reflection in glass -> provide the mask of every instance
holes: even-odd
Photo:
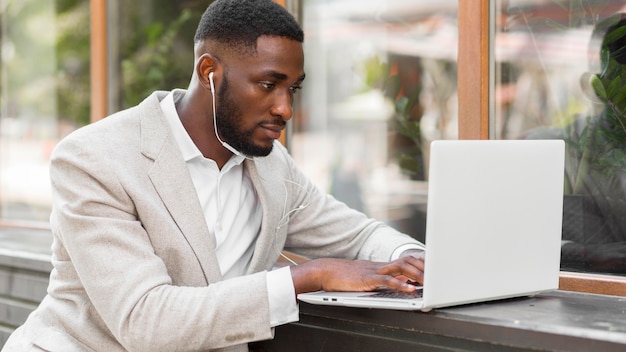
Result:
[[[291,152],[297,162],[316,184],[347,204],[422,240],[424,233],[428,144],[433,139],[456,139],[458,127],[456,106],[457,0],[426,1],[422,0],[345,0],[341,1],[304,1],[302,14],[305,33],[306,80],[288,144]]]
[[[495,134],[497,138],[557,138],[566,140],[566,155],[563,224],[562,270],[626,274],[626,76],[624,54],[626,47],[626,1],[589,1],[583,6],[581,1],[536,1],[512,0],[497,2],[494,53],[496,71],[495,102]]]

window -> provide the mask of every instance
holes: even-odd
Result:
[[[278,2],[300,15],[306,31],[307,80],[287,142],[295,158],[316,183],[344,201],[421,239],[423,235],[427,155],[426,144],[432,138],[530,138],[526,132],[550,130],[563,133],[566,121],[577,115],[585,116],[592,109],[588,92],[576,88],[578,78],[591,71],[585,54],[598,55],[588,44],[594,26],[625,7],[625,1],[596,0],[588,2],[552,0],[533,1],[379,0],[338,0],[332,1],[292,0]],[[47,226],[49,203],[47,163],[51,147],[63,136],[93,119],[136,103],[148,90],[187,86],[187,63],[189,33],[206,5],[195,2],[155,0],[130,4],[116,0],[4,0],[0,15],[0,221],[26,221]],[[570,267],[593,275],[562,272],[564,288],[603,293],[623,294],[626,283],[614,269],[608,277],[603,269]],[[167,36],[183,57],[164,56],[152,38]],[[546,93],[521,97],[537,99],[524,105],[514,95],[524,83]],[[109,45],[100,55],[94,54],[90,63],[90,44]],[[550,113],[539,117],[531,108],[543,104]],[[97,32],[89,30],[99,18],[108,20]],[[568,45],[566,50],[550,51],[550,44]],[[522,50],[515,46],[518,39],[530,44]],[[510,55],[513,49],[525,55]],[[624,185],[611,188],[623,192]],[[177,70],[180,62],[186,72]],[[595,183],[605,188],[609,183]]]
[[[190,78],[190,65],[193,61],[193,38],[197,25],[203,12],[210,2],[204,1],[199,2],[180,0],[145,0],[134,2],[115,0],[107,0],[108,16],[108,61],[107,68],[109,81],[108,88],[108,111],[112,112],[133,106],[139,103],[155,90],[169,90],[175,88],[186,88]]]
[[[495,2],[496,17],[493,51],[495,70],[495,82],[493,100],[495,109],[491,133],[494,138],[551,139],[564,139],[566,143],[566,154],[562,260],[561,265],[564,270],[618,274],[626,274],[626,160],[626,91],[623,87],[626,80],[626,11],[626,1],[588,1],[584,5],[578,1],[550,1]]]
[[[26,221],[43,224],[49,220],[50,196],[47,166],[50,152],[56,141],[74,129],[89,122],[89,36],[89,2],[85,0],[22,0],[16,1],[8,0],[2,2],[1,16],[0,117],[0,221]]]
[[[451,60],[438,58],[439,62],[453,67],[451,76],[455,76],[458,65],[458,93],[455,86],[451,106],[458,94],[458,113],[454,109],[447,115],[459,120],[450,125],[438,125],[437,138],[457,138],[456,131],[449,133],[445,126],[452,126],[463,139],[524,138],[526,129],[516,129],[510,118],[511,93],[523,68],[527,68],[528,55],[541,55],[543,59],[535,61],[544,66],[544,88],[560,88],[578,81],[575,69],[588,65],[587,58],[569,49],[557,51],[539,51],[531,45],[526,51],[510,55],[509,61],[501,59],[508,44],[503,38],[525,35],[533,42],[543,38],[541,30],[550,32],[553,44],[572,44],[589,52],[589,36],[595,22],[625,6],[622,1],[593,1],[580,8],[575,7],[578,1],[526,1],[492,2],[481,0],[433,4],[386,1],[352,3],[348,1],[323,2],[305,1],[303,7],[303,22],[307,38],[307,83],[289,142],[292,154],[318,184],[350,204],[363,207],[366,212],[421,239],[420,225],[424,215],[419,201],[412,203],[424,188],[424,180],[417,175],[401,168],[398,159],[381,157],[394,154],[394,130],[380,120],[374,118],[381,110],[373,109],[398,100],[399,94],[392,99],[385,94],[389,81],[372,85],[375,75],[363,73],[364,62],[375,67],[387,64],[390,76],[394,74],[394,44],[413,35],[413,41],[403,41],[402,49],[405,53],[429,36],[416,35],[427,15],[418,15],[405,9],[402,16],[388,16],[400,2],[417,13],[427,8],[438,9],[429,14],[433,17],[455,15],[458,7],[458,24],[453,30],[458,37],[434,37],[442,39],[425,55],[408,55],[424,77],[419,95],[426,100],[430,88],[427,83],[430,73],[422,63],[444,49],[459,47],[457,66],[454,53]],[[584,269],[563,265],[561,277],[561,289],[623,295],[626,282],[617,270]],[[560,89],[557,94],[545,92],[534,97],[566,104],[568,112],[574,114],[586,111],[584,93],[570,86],[570,90]],[[527,26],[513,29],[506,25],[543,9],[543,30],[538,18]],[[358,106],[359,98],[371,105],[361,105],[361,110],[344,110],[350,106]],[[542,60],[570,59],[561,65]],[[420,127],[426,136],[427,121],[420,119]],[[401,24],[405,31],[393,31],[393,25]],[[444,34],[440,27],[431,33]],[[526,108],[539,103],[527,101]],[[550,127],[544,120],[538,127]],[[347,118],[352,111],[358,118]],[[445,95],[437,98],[446,102]],[[339,184],[345,185],[337,192]],[[358,34],[350,34],[358,28]]]
[[[459,2],[459,26],[467,30],[460,32],[459,63],[459,110],[480,113],[478,118],[460,120],[460,138],[565,138],[568,148],[577,148],[585,138],[573,144],[571,137],[590,136],[597,138],[609,138],[610,134],[591,132],[580,134],[568,133],[593,129],[597,111],[606,111],[607,101],[595,94],[599,83],[608,91],[612,89],[605,79],[591,80],[592,73],[603,65],[598,52],[603,40],[591,40],[595,28],[616,18],[614,14],[624,8],[624,1],[496,1],[481,0],[474,2]],[[610,234],[616,236],[596,254],[614,257],[609,265],[600,266],[590,263],[588,256],[583,264],[572,262],[566,256],[562,262],[561,289],[623,295],[626,282],[622,277],[624,258],[622,249],[625,233],[617,231]],[[595,177],[588,185],[595,186],[618,203],[617,207],[604,208],[604,215],[617,210],[624,199],[623,166],[620,156],[624,149],[624,138],[615,143],[602,143],[600,147],[610,147],[607,157],[611,157],[612,173],[617,179]],[[596,219],[595,230],[617,226],[606,222],[615,220],[606,217],[600,220]],[[573,225],[566,214],[564,226],[564,239],[577,243],[565,231]],[[604,72],[619,72],[610,79],[620,78],[620,66],[613,62]],[[597,155],[604,150],[591,141],[587,146]],[[568,162],[565,173],[577,170],[576,163]],[[613,187],[610,196],[606,192],[606,186]],[[563,253],[568,254],[565,243]],[[567,158],[573,156],[569,149]],[[475,89],[462,89],[471,86]]]
[[[297,162],[319,187],[332,193],[338,199],[423,241],[425,233],[426,174],[428,143],[434,139],[456,139],[458,130],[456,104],[457,0],[426,1],[422,0],[345,0],[341,1],[304,1],[302,10],[305,35],[305,61],[307,77],[288,142],[290,150]]]
[[[4,0],[1,8],[0,129],[0,221],[10,224],[47,227],[51,201],[47,166],[51,150],[60,139],[75,129],[109,114],[137,103],[155,89],[186,87],[189,79],[188,65],[193,59],[193,36],[197,22],[207,3],[158,0],[135,2],[84,0]]]

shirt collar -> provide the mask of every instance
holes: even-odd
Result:
[[[185,162],[189,161],[196,158],[205,158],[186,131],[176,110],[175,103],[184,96],[185,91],[181,89],[176,89],[172,91],[160,102],[161,108],[169,125],[175,140],[181,151]],[[225,165],[225,170],[235,165],[239,165],[245,160],[245,156],[233,155]]]

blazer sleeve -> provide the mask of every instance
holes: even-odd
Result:
[[[292,159],[284,148],[279,147],[283,154],[287,168],[287,173],[289,190],[287,199],[289,206],[282,221],[289,223],[289,231],[285,245],[285,249],[313,258],[326,257],[335,257],[351,259],[364,259],[378,261],[389,261],[393,253],[397,248],[409,244],[424,248],[423,244],[409,236],[398,231],[377,220],[368,217],[362,213],[350,208],[330,195],[316,187],[297,167]]]

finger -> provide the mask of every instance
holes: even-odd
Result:
[[[424,272],[425,264],[425,260],[423,256],[421,257],[407,256],[407,257],[400,258],[403,259],[420,270]]]
[[[413,285],[418,286],[422,286],[420,285],[424,284],[416,279],[413,279],[403,275],[398,275],[400,276],[396,276],[396,279],[407,283]]]
[[[390,263],[390,269],[394,271],[394,269],[399,271],[396,275],[405,274],[409,274],[414,273],[420,276],[422,275],[425,267],[424,260],[420,258],[410,257],[404,257]]]
[[[424,265],[423,261],[405,258],[401,258],[401,259],[391,262],[384,266],[379,269],[378,274],[384,274],[399,278],[397,279],[405,282],[409,279],[416,282],[423,283],[423,273]]]
[[[425,251],[420,249],[411,249],[403,252],[400,256],[400,257],[411,256],[417,258],[422,258],[422,260],[425,256]]]
[[[409,271],[411,272],[410,273],[405,271],[403,274],[397,275],[392,275],[399,280],[415,285],[422,285],[424,280],[424,275],[422,271],[417,271],[413,269]]]
[[[385,288],[397,290],[405,292],[414,292],[417,288],[416,286],[400,279],[399,278],[387,275],[382,275],[377,278],[381,281],[377,287],[378,288]]]

